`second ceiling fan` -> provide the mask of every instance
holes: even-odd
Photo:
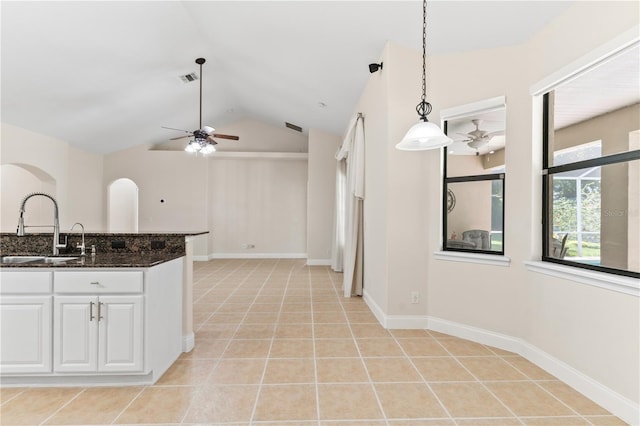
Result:
[[[188,134],[186,135],[169,139],[172,140],[176,140],[189,137],[193,137],[184,150],[190,152],[199,152],[203,154],[208,154],[216,151],[215,146],[218,142],[214,138],[233,140],[239,140],[238,136],[215,133],[215,129],[212,127],[202,125],[202,81],[203,77],[202,72],[202,65],[206,62],[205,58],[198,58],[194,61],[200,66],[200,85],[199,108],[199,129],[192,131],[188,131],[181,129],[172,128],[162,126],[166,129],[182,131]]]

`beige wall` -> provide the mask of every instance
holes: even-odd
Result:
[[[634,2],[577,2],[552,24],[523,45],[440,56],[428,58],[428,98],[435,108],[429,119],[438,123],[439,110],[499,96],[506,97],[506,134],[510,148],[505,152],[506,178],[505,254],[511,260],[508,267],[436,260],[432,254],[440,249],[440,211],[441,189],[439,152],[407,153],[392,148],[416,119],[413,107],[419,100],[421,54],[388,44],[383,51],[384,71],[371,76],[356,110],[365,113],[366,157],[365,244],[365,293],[387,318],[413,316],[435,318],[521,339],[637,404],[640,398],[637,382],[639,351],[638,319],[640,315],[637,297],[618,293],[528,271],[523,262],[540,258],[541,222],[540,191],[541,145],[535,135],[541,131],[533,128],[533,103],[528,89],[540,80],[612,39],[638,22],[638,4]],[[408,304],[411,291],[421,291],[420,304]],[[482,63],[482,67],[469,67],[469,63]]]
[[[61,232],[69,229],[74,222],[81,222],[87,230],[104,230],[105,224],[103,178],[103,156],[78,149],[63,141],[7,124],[2,123],[0,139],[0,163],[2,167],[2,194],[0,200],[2,204],[2,232],[15,232],[18,218],[18,209],[21,201],[29,192],[40,191],[49,193],[58,201]],[[28,200],[27,213],[42,224],[49,225],[53,223],[52,203],[40,197]],[[28,215],[25,220],[27,227],[30,223]],[[34,228],[26,232],[37,232]],[[39,232],[51,232],[44,229]],[[21,166],[16,170],[15,165]]]
[[[315,129],[310,129],[309,134],[308,180],[307,187],[307,246],[306,251],[308,260],[311,264],[318,263],[330,264],[335,203],[336,168],[338,163],[334,157],[342,142],[338,136]]]

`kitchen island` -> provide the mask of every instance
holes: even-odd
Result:
[[[3,259],[10,262],[2,263],[0,269],[0,313],[2,317],[2,345],[0,349],[0,382],[4,385],[83,385],[154,384],[182,352],[193,348],[191,295],[192,259],[192,234],[86,234],[86,241],[98,243],[100,247],[95,255],[80,256],[72,252],[63,253],[58,258],[42,254],[42,250],[25,248],[25,240],[15,242],[15,236],[3,234],[1,238]],[[41,258],[10,260],[8,254],[15,256],[40,254]],[[29,235],[37,247],[39,235]]]

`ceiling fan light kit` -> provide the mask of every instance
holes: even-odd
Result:
[[[410,128],[400,143],[396,144],[396,150],[417,151],[436,149],[450,145],[454,141],[446,136],[437,125],[429,122],[427,118],[432,109],[431,104],[426,101],[426,0],[423,0],[422,56],[422,93],[421,102],[416,106],[416,110],[422,122],[416,124]]]
[[[188,143],[184,150],[190,153],[199,153],[205,155],[210,154],[216,151],[215,145],[217,144],[214,138],[221,138],[231,140],[239,140],[239,136],[220,134],[214,133],[215,129],[210,126],[202,126],[202,65],[206,62],[205,58],[197,58],[194,62],[200,66],[199,78],[200,84],[199,107],[199,129],[192,132],[184,130],[166,127],[163,128],[182,131],[189,135],[175,138],[171,140],[181,139],[190,136],[194,137]]]

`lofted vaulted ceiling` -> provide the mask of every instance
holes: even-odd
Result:
[[[108,153],[137,145],[160,143],[177,134],[160,127],[165,126],[193,130],[198,127],[198,83],[183,83],[178,76],[199,71],[194,58],[201,57],[208,59],[203,69],[203,123],[219,127],[248,117],[281,127],[287,121],[306,129],[315,128],[342,135],[369,76],[367,65],[378,60],[386,41],[421,50],[422,7],[420,1],[387,1],[67,1],[2,1],[1,6],[1,94],[2,122],[18,126],[64,140],[80,148],[99,153]],[[428,54],[441,54],[521,44],[567,8],[571,2],[437,1],[428,4]]]

